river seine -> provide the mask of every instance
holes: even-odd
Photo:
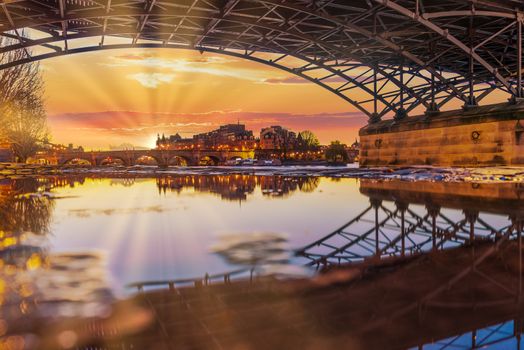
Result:
[[[248,318],[256,330],[262,308],[283,308],[275,319],[276,339],[285,339],[290,348],[301,348],[306,326],[302,317],[315,326],[311,334],[322,346],[346,344],[351,349],[420,347],[437,350],[446,346],[508,348],[520,342],[522,322],[522,233],[524,218],[524,185],[517,183],[484,184],[463,182],[410,181],[222,174],[218,175],[166,175],[154,177],[99,177],[87,175],[5,178],[0,181],[0,301],[2,305],[0,332],[4,340],[30,348],[68,348],[98,344],[118,344],[119,348],[147,348],[151,337],[160,342],[153,348],[231,348],[240,329],[235,317]],[[184,304],[200,316],[210,312],[222,318],[219,325],[205,318],[180,326],[189,319],[173,320],[160,311],[175,304],[168,299],[185,295]],[[120,320],[119,338],[106,339],[107,334],[85,335],[70,325],[73,320]],[[235,292],[244,295],[246,282],[256,299],[220,299],[212,304],[201,302],[215,293]],[[203,323],[214,347],[186,340]],[[245,348],[265,348],[263,339],[253,334]],[[297,322],[297,338],[283,331],[288,323]],[[172,338],[166,329],[178,323],[172,332],[185,329],[183,336]],[[300,316],[285,311],[300,302]],[[44,326],[49,320],[58,325],[50,331]],[[323,344],[325,332],[330,333],[329,342]],[[395,327],[388,320],[397,318]],[[251,308],[248,317],[242,313]]]

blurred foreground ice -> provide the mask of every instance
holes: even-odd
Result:
[[[265,232],[255,232],[251,233],[239,233],[227,234],[219,236],[218,241],[215,245],[210,248],[212,252],[219,255],[230,264],[251,267],[256,275],[271,275],[276,277],[280,276],[289,278],[310,276],[313,272],[309,269],[292,263],[293,256],[292,251],[289,247],[287,238],[284,234]]]
[[[144,167],[138,166],[126,168],[120,167],[83,168],[63,170],[64,173],[78,173],[108,175],[128,174],[135,176],[160,175],[226,175],[230,174],[280,176],[351,178],[386,179],[396,179],[408,181],[479,182],[524,182],[524,167],[497,167],[465,168],[418,166],[401,167],[393,168],[388,167],[376,168],[360,168],[355,163],[347,166],[256,166],[250,167],[246,166],[182,167],[170,167],[166,169],[162,169],[155,167]]]

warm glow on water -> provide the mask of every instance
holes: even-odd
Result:
[[[233,234],[275,233],[286,237],[286,249],[298,248],[334,230],[348,221],[368,204],[368,199],[360,195],[358,181],[350,179],[337,181],[329,179],[314,179],[314,184],[306,191],[296,188],[281,194],[264,194],[251,176],[238,181],[239,187],[244,182],[253,182],[250,188],[238,192],[227,182],[209,189],[217,193],[198,190],[192,187],[181,188],[179,192],[169,190],[160,193],[155,179],[124,180],[120,179],[88,179],[80,186],[55,188],[56,196],[67,198],[57,200],[53,216],[52,233],[49,244],[52,250],[57,252],[84,251],[98,251],[107,255],[110,271],[117,287],[136,281],[203,276],[206,272],[211,274],[228,271],[240,267],[229,265],[222,257],[209,252],[226,236]]]
[[[446,348],[447,344],[468,349],[476,346],[497,349],[520,342],[511,332],[517,326],[524,272],[522,241],[523,218],[522,187],[517,183],[422,182],[314,177],[234,175],[191,175],[170,173],[156,177],[98,178],[80,175],[0,179],[0,344],[29,344],[29,348],[53,349],[70,348],[75,344],[142,349],[193,348],[191,344],[209,341],[225,345],[252,344],[254,349],[278,348],[282,343],[300,349],[305,342],[311,349],[339,348],[366,349]],[[270,331],[274,336],[265,338],[263,331]]]

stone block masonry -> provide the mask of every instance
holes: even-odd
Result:
[[[445,166],[481,166],[524,165],[524,103],[505,103],[494,105],[475,107],[464,110],[449,111],[432,114],[406,118],[400,121],[388,120],[368,125],[360,130],[361,148],[360,164],[364,167],[383,166],[424,165]]]

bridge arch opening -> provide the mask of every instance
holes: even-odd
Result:
[[[125,160],[121,158],[117,157],[108,157],[101,159],[98,161],[98,165],[101,166],[126,166],[127,164]]]
[[[83,158],[72,158],[62,162],[62,165],[66,165],[85,166],[96,166],[96,164],[90,160]]]
[[[138,157],[135,161],[136,166],[137,165],[148,166],[160,166],[161,164],[161,162],[155,157],[148,155],[145,155]]]
[[[522,56],[522,44],[517,51],[515,32],[521,32],[521,6],[496,6],[497,1],[475,2],[475,9],[459,6],[456,1],[444,0],[421,15],[419,1],[353,1],[350,6],[343,1],[330,1],[318,8],[295,2],[284,2],[272,0],[226,1],[220,4],[201,1],[197,7],[183,1],[174,8],[157,2],[145,7],[142,2],[125,1],[106,7],[92,1],[77,2],[65,1],[49,2],[45,10],[38,3],[14,1],[4,4],[5,15],[0,21],[5,36],[14,40],[9,46],[1,48],[4,52],[15,49],[28,51],[33,46],[38,47],[38,54],[32,56],[28,53],[15,62],[0,65],[1,69],[28,62],[77,53],[118,48],[178,48],[220,53],[258,62],[278,68],[315,83],[347,101],[365,114],[377,120],[387,114],[402,118],[419,107],[434,112],[453,101],[474,105],[494,91],[524,99],[522,68],[518,58]],[[405,29],[399,29],[397,21],[382,21],[379,34],[374,29],[378,17],[390,19],[405,18]],[[49,35],[33,39],[18,35],[27,27]],[[480,23],[482,30],[470,30],[470,19]],[[363,15],[358,24],[348,20],[356,13]],[[502,60],[495,57],[497,52],[504,52],[506,57]],[[285,63],[290,58],[300,61],[290,65]],[[117,43],[107,43],[117,37]]]
[[[10,68],[20,64],[48,59],[68,55],[105,50],[140,48],[151,49],[163,49],[168,48],[182,50],[197,50],[202,53],[206,52],[238,58],[269,66],[303,79],[317,85],[351,104],[361,112],[370,116],[372,103],[370,102],[373,92],[368,84],[361,84],[349,71],[355,70],[354,75],[360,75],[362,70],[368,70],[364,75],[368,76],[369,68],[364,62],[353,61],[336,68],[332,68],[332,62],[322,62],[305,55],[278,52],[274,53],[267,47],[260,43],[248,41],[240,41],[241,44],[249,46],[256,45],[255,50],[251,54],[244,53],[240,50],[227,50],[215,47],[191,47],[179,44],[162,44],[146,43],[102,45],[96,44],[83,46],[64,50],[57,50],[44,54],[37,55],[14,62],[0,63],[0,70]],[[69,42],[82,41],[100,37],[100,34],[80,34],[69,36]],[[396,111],[396,107],[385,98],[378,96],[379,104],[390,111]],[[50,46],[61,41],[60,37],[41,40],[35,42],[42,42],[42,46]],[[394,86],[400,84],[394,75],[388,75],[383,71],[382,80],[390,80]],[[367,96],[361,103],[354,92],[355,88],[360,91],[359,94]],[[27,48],[32,46],[35,41],[28,38]],[[377,65],[376,70],[382,71]],[[161,32],[157,34],[170,34]],[[124,35],[133,33],[121,33]],[[421,103],[426,102],[421,99]]]
[[[168,161],[168,165],[171,166],[180,166],[185,167],[191,165],[191,162],[189,158],[182,156],[174,156]]]
[[[220,164],[220,160],[218,157],[209,155],[206,155],[199,158],[199,164],[197,165],[204,166],[215,166]]]

